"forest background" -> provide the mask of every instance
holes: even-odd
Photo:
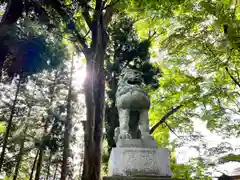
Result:
[[[142,71],[146,89],[151,97],[150,121],[152,134],[160,146],[168,148],[171,153],[171,167],[174,177],[190,180],[195,179],[205,180],[219,177],[223,173],[230,175],[235,168],[240,167],[240,118],[239,96],[240,80],[239,72],[240,64],[239,54],[240,42],[240,2],[236,0],[158,0],[105,1],[99,0],[0,0],[0,121],[0,140],[1,144],[0,165],[1,178],[6,179],[74,179],[97,180],[107,173],[107,162],[111,148],[116,146],[113,140],[114,128],[118,126],[118,117],[115,105],[115,96],[119,74],[123,68],[128,67]]]

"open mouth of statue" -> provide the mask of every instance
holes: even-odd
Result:
[[[139,80],[128,80],[127,83],[131,85],[140,85],[141,83],[141,81]]]

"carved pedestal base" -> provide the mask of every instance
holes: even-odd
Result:
[[[103,180],[182,180],[180,179],[171,178],[163,177],[146,177],[148,176],[142,177],[136,177],[120,176],[113,176],[109,177],[103,177]]]
[[[115,147],[117,148],[113,148],[110,157],[108,167],[108,176],[154,176],[171,177],[170,162],[170,158],[168,150],[164,148],[158,149],[160,148],[154,148],[132,147]]]

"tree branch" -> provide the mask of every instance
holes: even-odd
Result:
[[[167,118],[179,110],[183,105],[180,105],[176,107],[171,109],[170,111],[161,118],[159,122],[154,125],[150,130],[150,134],[151,134],[162,124],[167,120]]]
[[[83,47],[83,49],[86,49],[88,48],[88,44],[87,46],[85,38],[80,34],[80,33],[75,30],[75,34],[77,39],[81,44]],[[83,51],[84,51],[85,50],[83,50]]]
[[[89,9],[88,9],[85,7],[84,6],[82,14],[90,30],[92,27],[92,21],[89,14]]]
[[[166,121],[164,122],[165,124],[174,135],[180,139],[180,138],[175,132],[168,124]]]
[[[235,84],[240,88],[240,83],[236,80],[235,76],[234,78],[233,76],[230,72],[228,68],[229,67],[225,67],[226,71]]]
[[[80,6],[81,6],[83,10],[82,14],[90,30],[92,27],[92,22],[89,12],[91,7],[88,5],[87,1],[83,0],[85,1],[79,0]]]
[[[228,68],[229,67],[225,67],[225,69],[228,74],[235,84],[240,88],[240,84],[238,80],[231,74]],[[207,49],[211,52],[214,57],[218,57],[216,55],[212,50],[213,49],[210,49],[206,44]],[[228,58],[228,62],[229,60],[231,56],[229,56]],[[218,58],[217,58],[218,60],[220,59]],[[231,51],[233,50],[232,48]]]
[[[83,49],[87,49],[88,47],[86,43],[86,41],[84,37],[76,30],[75,24],[72,19],[72,18],[68,16],[68,15],[62,6],[58,1],[47,1],[46,0],[45,5],[49,5],[50,6],[57,11],[57,12],[67,24],[71,24],[75,27],[72,29],[74,32],[74,34],[77,39],[80,43],[82,45]]]
[[[104,25],[104,27],[107,27],[108,25],[111,21],[113,15],[115,11],[114,5],[119,1],[114,1],[116,2],[112,2],[112,3],[108,5],[104,8],[106,11],[104,15],[103,21]]]

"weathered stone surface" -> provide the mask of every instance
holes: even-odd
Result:
[[[150,105],[150,100],[147,94],[141,86],[143,80],[142,77],[142,73],[138,71],[131,69],[125,68],[121,73],[118,84],[118,88],[116,94],[116,106],[118,110],[119,118],[119,126],[115,130],[115,136],[114,138],[116,142],[120,139],[122,140],[129,139],[142,139],[150,136],[149,133],[150,129],[149,128],[149,120],[148,113]]]
[[[134,147],[149,148],[157,148],[158,146],[156,141],[152,138],[148,139],[129,139],[125,140],[119,139],[117,143],[117,147]]]
[[[171,176],[170,163],[170,158],[168,150],[164,148],[160,149],[156,148],[152,148],[130,147],[116,147],[118,148],[113,148],[110,157],[108,165],[108,176],[147,176],[162,176],[169,177]]]
[[[119,79],[117,92],[116,93],[116,106],[118,110],[119,118],[119,126],[115,130],[114,137],[117,147],[112,149],[108,165],[108,177],[105,177],[106,180],[109,178],[113,180],[124,180],[137,179],[131,176],[136,176],[142,180],[150,180],[152,178],[156,179],[156,177],[151,176],[158,176],[157,179],[166,179],[171,176],[170,163],[170,156],[168,150],[163,148],[162,149],[158,149],[157,143],[149,133],[149,120],[148,113],[150,106],[150,98],[141,86],[142,81],[143,81],[141,72],[131,69],[124,69],[121,74]],[[142,179],[138,176],[143,176]],[[164,177],[166,178],[160,178],[160,176]]]
[[[180,179],[173,178],[167,177],[152,177],[150,176],[146,177],[148,176],[143,177],[139,177],[123,176],[109,176],[107,177],[103,177],[103,180],[182,180]]]

